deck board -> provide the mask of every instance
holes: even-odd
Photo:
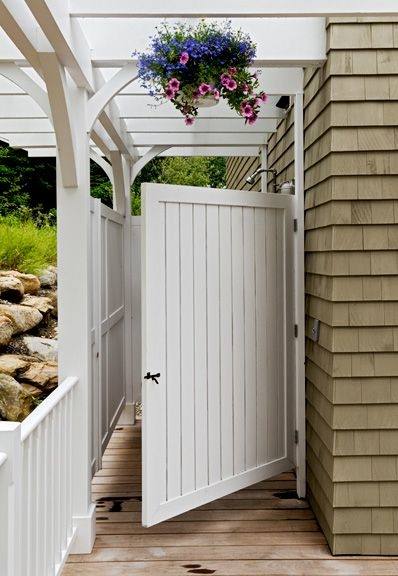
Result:
[[[104,455],[103,468],[93,480],[93,496],[97,505],[97,536],[93,552],[89,555],[72,555],[62,573],[63,576],[175,576],[197,574],[214,574],[218,576],[390,576],[398,574],[398,559],[367,557],[332,557],[325,540],[306,501],[294,498],[295,481],[292,473],[287,473],[224,497],[150,528],[143,528],[140,523],[141,509],[141,472],[140,427],[119,426],[115,431]]]

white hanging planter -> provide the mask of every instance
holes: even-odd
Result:
[[[216,100],[212,94],[207,94],[209,95],[202,96],[195,100],[195,103],[197,107],[202,108],[212,107],[216,106],[219,102],[219,100]]]

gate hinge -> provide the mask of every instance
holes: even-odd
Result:
[[[299,220],[295,219],[293,221],[293,228],[294,232],[297,232],[298,228],[298,221]]]
[[[298,444],[299,442],[299,431],[297,430],[295,430],[294,436],[294,440],[295,444]]]
[[[295,324],[294,327],[294,337],[297,338],[298,336],[298,324]]]

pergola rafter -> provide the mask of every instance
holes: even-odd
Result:
[[[239,0],[205,0],[190,3],[183,0],[173,0],[167,3],[162,0],[153,0],[149,3],[133,3],[129,0],[113,0],[111,4],[106,0],[70,0],[70,13],[72,17],[96,18],[111,17],[123,18],[210,17],[222,17],[226,18],[235,17],[245,18],[258,17],[279,17],[287,18],[321,16],[350,16],[395,15],[397,10],[395,0],[381,0],[377,3],[373,0],[351,0],[332,2],[328,0],[266,0],[247,0],[243,3]]]

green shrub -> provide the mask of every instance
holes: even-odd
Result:
[[[37,274],[51,264],[56,264],[57,249],[56,240],[56,229],[53,225],[45,224],[39,227],[31,218],[25,217],[22,218],[15,215],[10,215],[6,216],[0,216],[0,269],[15,269],[21,272]]]

